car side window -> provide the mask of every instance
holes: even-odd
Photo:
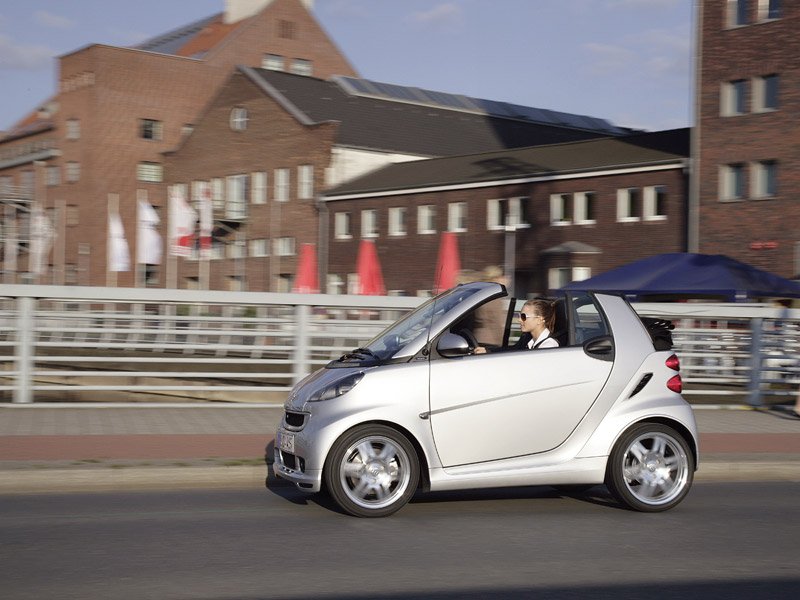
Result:
[[[576,293],[572,298],[570,319],[573,325],[576,345],[580,345],[589,340],[598,337],[610,334],[610,330],[606,321],[596,302],[589,294],[581,293]]]

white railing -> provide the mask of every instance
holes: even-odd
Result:
[[[37,400],[68,401],[116,398],[139,401],[197,399],[221,401],[283,399],[291,386],[313,370],[373,337],[384,327],[422,302],[419,298],[281,294],[124,288],[99,288],[18,285],[0,287],[0,400],[28,403]],[[633,305],[641,315],[671,319],[677,325],[672,337],[681,362],[686,396],[690,401],[718,397],[756,405],[795,394],[800,380],[800,310],[787,311],[760,305],[658,303]]]

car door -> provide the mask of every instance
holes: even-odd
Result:
[[[587,294],[581,303],[570,301],[568,311],[571,321],[569,338],[572,345],[551,349],[523,350],[450,358],[432,359],[430,363],[430,417],[433,436],[440,459],[445,467],[489,461],[545,452],[558,446],[566,440],[599,395],[613,367],[613,341],[600,310]]]

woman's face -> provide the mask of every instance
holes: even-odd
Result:
[[[542,317],[536,313],[535,308],[528,306],[522,308],[522,310],[519,316],[521,331],[530,333],[534,331],[539,330],[539,326],[541,326]]]

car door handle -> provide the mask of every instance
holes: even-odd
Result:
[[[609,361],[613,361],[615,353],[613,338],[609,336],[602,336],[588,341],[583,345],[584,351],[589,356],[602,360]]]

